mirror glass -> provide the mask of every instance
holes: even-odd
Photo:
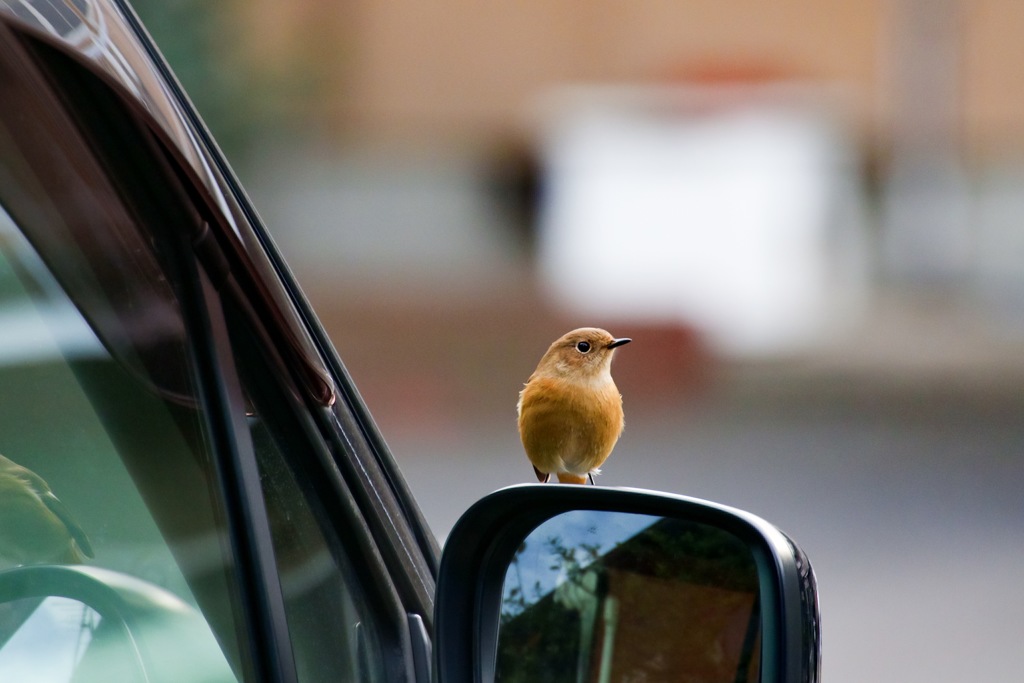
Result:
[[[521,544],[507,570],[503,590],[495,678],[503,683],[657,682],[662,681],[738,682],[759,680],[761,629],[758,572],[750,547],[730,533],[708,525],[662,517],[613,512],[580,510],[561,514],[538,526]]]

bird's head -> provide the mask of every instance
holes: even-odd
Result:
[[[605,330],[598,328],[585,327],[568,332],[553,343],[543,357],[538,367],[538,373],[562,377],[573,377],[582,380],[596,379],[610,374],[610,365],[616,348],[630,342],[630,338],[615,338]]]

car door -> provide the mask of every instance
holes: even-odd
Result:
[[[428,679],[437,549],[358,394],[275,253],[247,201],[131,13],[111,3],[7,2],[0,4],[0,390],[0,636],[0,680],[128,680],[407,681]]]

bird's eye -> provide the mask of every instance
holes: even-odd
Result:
[[[579,341],[576,345],[576,349],[581,353],[587,354],[591,349],[591,344],[586,341]]]

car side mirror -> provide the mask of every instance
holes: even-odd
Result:
[[[753,514],[690,498],[641,490],[548,484],[518,486],[500,490],[479,501],[460,518],[447,539],[441,561],[435,610],[435,663],[438,683],[502,682],[575,683],[620,680],[669,680],[811,682],[819,680],[819,617],[814,573],[804,554],[783,532]]]

